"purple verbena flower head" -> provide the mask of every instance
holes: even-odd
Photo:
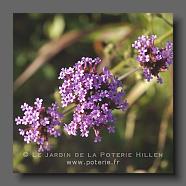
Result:
[[[63,118],[62,114],[58,112],[58,105],[54,102],[51,107],[45,108],[42,104],[43,100],[38,98],[37,97],[34,103],[34,106],[30,106],[26,103],[20,106],[23,112],[24,113],[22,118],[19,116],[15,119],[16,125],[22,125],[23,127],[18,129],[20,130],[19,131],[20,135],[24,137],[24,141],[27,143],[36,143],[38,146],[38,151],[40,152],[50,150],[49,137],[52,136],[56,137],[60,136],[60,132],[61,120]]]
[[[100,59],[98,58],[93,59],[91,58],[87,58],[83,57],[80,62],[79,60],[73,67],[66,68],[62,68],[60,74],[58,78],[63,80],[63,84],[59,87],[59,91],[61,95],[62,103],[62,107],[65,107],[71,103],[80,103],[84,101],[87,94],[90,89],[93,89],[93,85],[98,82],[98,87],[99,89],[99,84],[100,78],[96,73],[96,68],[99,63],[100,63]]]
[[[173,62],[173,43],[171,42],[167,42],[165,48],[159,48],[155,46],[155,40],[157,37],[156,35],[146,36],[143,35],[139,37],[138,38],[131,46],[137,50],[137,60],[140,64],[143,69],[145,79],[148,81],[149,81],[154,78],[152,77],[157,77],[157,79],[158,83],[162,83],[163,81],[159,73],[168,70],[168,68]]]
[[[113,118],[112,110],[117,109],[126,110],[127,106],[127,101],[123,99],[125,94],[122,88],[123,86],[121,82],[115,77],[114,77],[105,66],[100,74],[96,71],[97,65],[102,61],[98,58],[93,59],[84,57],[72,67],[68,68],[63,68],[58,78],[63,80],[62,84],[59,88],[61,96],[62,102],[62,108],[74,102],[76,105],[73,115],[73,119],[69,124],[65,124],[64,128],[66,132],[70,135],[79,135],[83,137],[88,137],[90,129],[93,129],[95,136],[94,142],[101,142],[101,129],[106,128],[109,133],[114,133],[115,127],[113,123],[115,119]]]

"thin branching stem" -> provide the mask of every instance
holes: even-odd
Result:
[[[159,13],[157,13],[156,16],[160,18],[166,23],[170,26],[172,27],[174,25],[170,22],[164,17]]]
[[[139,68],[135,68],[124,74],[117,79],[122,80],[128,77],[128,76],[141,69],[141,67],[137,67]]]
[[[137,71],[138,70],[142,69],[139,67],[137,68],[135,68],[124,74],[117,79],[122,80],[126,78],[130,75]],[[65,115],[71,112],[75,107],[75,105],[72,106],[72,107],[64,111],[63,114]]]

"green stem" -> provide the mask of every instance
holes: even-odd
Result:
[[[124,79],[135,72],[141,69],[141,67],[137,67],[139,68],[135,68],[131,70],[125,74],[124,74],[117,79],[122,80]]]
[[[172,27],[174,25],[171,23],[166,19],[165,20],[165,16],[164,18],[160,13],[157,13],[156,16],[163,20],[165,22],[170,26]]]
[[[173,34],[173,29],[170,30],[160,37],[155,41],[155,44],[159,44],[160,43],[165,39]]]
[[[74,104],[70,106],[71,107],[67,109],[61,114],[65,115],[69,113],[74,109],[76,105],[75,106]]]
[[[135,60],[133,58],[129,58],[120,62],[114,67],[111,69],[111,72],[114,74],[119,70],[122,68],[124,68],[122,67],[130,61]]]

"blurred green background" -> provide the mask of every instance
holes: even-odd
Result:
[[[140,34],[155,34],[158,36],[157,45],[161,47],[165,46],[165,42],[173,40],[172,14],[164,13],[159,14],[143,13],[133,13],[97,14],[93,13],[87,14],[16,14],[14,16],[13,34],[14,38],[14,43],[13,47],[14,53],[13,57],[14,63],[14,117],[22,114],[21,112],[20,105],[25,102],[32,104],[37,96],[43,99],[47,106],[55,100],[60,102],[59,95],[57,89],[60,83],[57,78],[62,67],[68,67],[72,65],[83,56],[95,57],[99,56],[103,62],[98,69],[107,65],[116,76],[122,75],[139,66],[135,59],[135,51],[130,47]],[[13,130],[14,139],[13,146],[13,168],[15,172],[68,172],[73,173],[82,172],[93,173],[97,172],[130,173],[139,172],[162,173],[169,173],[173,172],[173,112],[173,68],[171,67],[168,71],[161,74],[164,80],[164,84],[160,85],[154,82],[150,83],[144,83],[141,71],[136,72],[125,79],[124,86],[129,104],[129,109],[125,113],[118,111],[113,112],[116,118],[116,133],[111,135],[104,131],[102,143],[94,144],[92,134],[87,138],[68,136],[62,131],[62,137],[57,140],[52,140],[54,147],[53,152],[97,152],[101,151],[110,152],[163,152],[164,156],[161,160],[152,158],[139,158],[123,159],[118,166],[66,166],[66,158],[55,158],[23,157],[23,151],[36,152],[35,145],[25,145],[22,138],[18,133],[18,128],[14,123]],[[68,122],[71,118],[71,113],[64,119]]]

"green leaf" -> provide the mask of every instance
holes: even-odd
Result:
[[[53,20],[52,22],[47,22],[44,27],[44,29],[47,35],[50,39],[55,39],[59,38],[62,34],[65,28],[65,22],[64,17],[60,15],[56,15]]]

